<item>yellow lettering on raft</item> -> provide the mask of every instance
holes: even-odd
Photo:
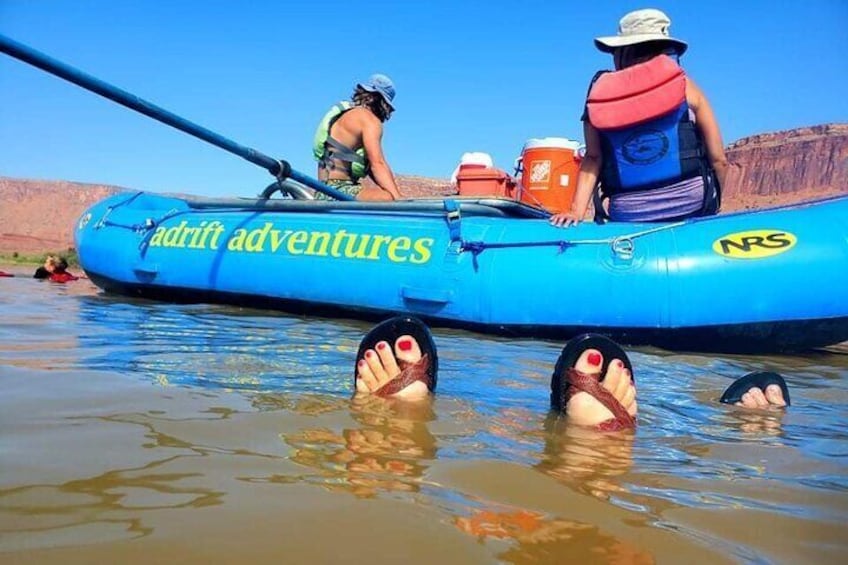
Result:
[[[413,253],[410,257],[410,263],[419,264],[427,263],[431,257],[431,248],[435,241],[433,238],[419,238],[414,243],[414,249],[416,253]]]
[[[358,235],[352,235],[345,248],[345,257],[355,259],[368,259],[367,252],[368,245],[371,239],[371,235],[367,234],[360,234]]]
[[[203,230],[207,224],[207,221],[202,221],[198,227],[193,228],[189,228],[193,233],[191,240],[188,244],[188,247],[194,249],[200,248],[199,243],[203,234]]]
[[[326,256],[328,247],[330,243],[331,237],[330,232],[310,232],[311,237],[310,238],[309,244],[305,252],[306,255],[311,255]],[[315,250],[317,246],[321,246],[319,250]]]
[[[245,251],[250,252],[260,252],[264,250],[264,245],[270,231],[273,226],[272,222],[266,222],[263,227],[254,229],[248,232],[245,242]]]
[[[424,264],[432,260],[432,249],[436,239],[428,237],[414,239],[408,236],[396,236],[352,233],[340,228],[336,232],[278,229],[272,221],[264,221],[260,227],[234,229],[225,242],[227,251],[255,253],[283,252],[289,255],[301,255],[377,261],[386,259],[394,263]],[[217,250],[227,229],[219,220],[201,221],[197,225],[189,226],[188,221],[184,220],[172,227],[158,226],[153,233],[148,245],[152,247],[161,247]]]
[[[187,221],[183,220],[179,225],[169,228],[167,228],[162,239],[162,247],[180,247],[179,240],[183,230],[187,226]]]
[[[392,238],[388,236],[380,235],[376,235],[374,238],[372,247],[367,259],[380,259],[380,249],[383,244],[391,242]]]
[[[219,246],[219,241],[220,237],[226,229],[224,225],[217,221],[213,221],[207,228],[204,228],[204,235],[200,244],[203,245],[207,234],[205,229],[209,229],[214,232],[210,241],[209,247],[213,250],[217,250]],[[213,229],[212,226],[216,226]]]
[[[149,244],[150,247],[158,247],[162,245],[162,241],[166,228],[162,227],[158,227],[155,231],[153,236],[151,238]]]
[[[307,242],[309,238],[309,233],[305,231],[298,231],[291,234],[292,235],[288,238],[287,247],[288,252],[293,255],[298,255],[303,254],[304,250],[298,246]]]
[[[234,235],[230,238],[227,245],[227,249],[230,251],[243,251],[244,247],[244,242],[247,235],[247,230],[243,228],[239,228],[234,231]]]
[[[396,262],[407,262],[407,255],[397,253],[400,251],[410,251],[412,244],[410,237],[402,236],[392,240],[389,244],[387,252],[389,260]]]

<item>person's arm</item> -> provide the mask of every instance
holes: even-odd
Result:
[[[586,148],[585,154],[581,162],[577,180],[577,184],[570,211],[556,214],[550,218],[550,222],[556,226],[567,227],[578,223],[584,219],[589,203],[592,197],[603,162],[599,132],[586,120],[584,126],[584,137]]]
[[[725,180],[728,164],[726,157],[719,127],[707,98],[701,90],[692,80],[687,77],[686,92],[687,103],[695,115],[696,126],[702,135],[706,148],[708,159],[715,172],[720,185],[725,187]]]
[[[370,165],[370,176],[379,187],[390,194],[394,200],[402,199],[399,191],[393,174],[383,154],[381,143],[383,129],[382,122],[374,116],[369,114],[364,121],[362,132],[362,140]]]

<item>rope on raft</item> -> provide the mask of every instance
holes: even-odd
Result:
[[[559,248],[558,253],[563,253],[567,248],[582,245],[588,245],[609,244],[612,248],[613,252],[625,259],[631,259],[635,248],[633,240],[650,234],[681,226],[685,222],[676,222],[632,233],[609,238],[574,240],[558,240],[523,242],[488,243],[483,241],[468,241],[458,238],[460,252],[471,252],[473,264],[475,271],[479,269],[478,255],[487,249],[497,249],[553,246]]]

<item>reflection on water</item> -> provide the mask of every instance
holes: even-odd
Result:
[[[293,561],[328,560],[338,548],[327,542],[327,524],[357,559],[430,561],[446,554],[448,561],[560,562],[573,559],[620,563],[721,560],[739,561],[834,562],[848,547],[848,446],[844,422],[848,398],[848,356],[819,353],[791,357],[731,356],[719,358],[642,349],[632,353],[640,399],[639,429],[634,433],[606,434],[571,428],[547,413],[548,379],[561,343],[496,338],[449,330],[434,330],[442,361],[438,396],[416,405],[373,399],[351,399],[353,356],[367,325],[358,321],[317,319],[211,305],[174,305],[103,296],[87,283],[61,286],[7,278],[0,283],[0,431],[0,552],[43,560],[111,561],[106,555],[208,562],[208,551],[261,561],[278,560],[281,546]],[[794,403],[790,409],[753,412],[720,405],[715,401],[731,379],[751,370],[775,370],[787,375]],[[183,547],[184,535],[203,541],[203,549]],[[385,549],[378,557],[371,553],[374,543]]]
[[[428,463],[436,458],[436,439],[429,431],[427,422],[436,418],[430,401],[411,404],[369,397],[351,400],[351,415],[356,425],[342,429],[341,434],[325,428],[300,429],[295,433],[282,434],[282,439],[292,448],[291,459],[309,469],[314,470],[315,474],[303,474],[298,480],[320,484],[331,490],[347,491],[359,497],[372,497],[383,491],[418,492]]]

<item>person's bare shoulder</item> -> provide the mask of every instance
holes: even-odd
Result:
[[[686,98],[688,105],[696,111],[703,98],[703,93],[696,83],[688,75],[686,78]]]
[[[376,121],[379,122],[377,118],[369,109],[362,107],[354,107],[346,113],[351,117],[351,121],[355,121],[361,124],[371,124]]]

